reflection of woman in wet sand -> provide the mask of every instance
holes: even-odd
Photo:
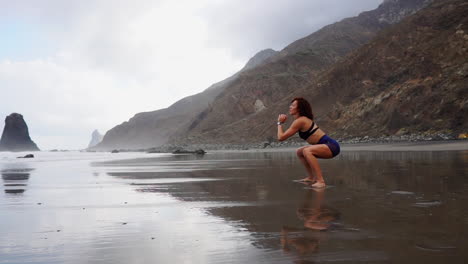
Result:
[[[294,247],[299,255],[302,256],[308,254],[317,252],[319,247],[319,242],[323,233],[321,232],[306,232],[311,230],[318,231],[325,231],[329,229],[333,222],[339,218],[339,212],[332,208],[324,206],[323,203],[325,189],[315,191],[313,190],[309,190],[306,195],[303,204],[298,208],[296,212],[299,218],[304,221],[304,227],[307,229],[283,226],[281,232],[281,241],[282,247],[285,252],[291,252],[291,248]],[[295,231],[295,235],[289,234]],[[299,233],[302,236],[298,236]]]
[[[307,170],[308,176],[300,181],[311,183],[312,187],[319,188],[325,187],[325,183],[317,158],[328,159],[332,158],[339,154],[340,150],[339,144],[334,140],[326,135],[314,122],[314,118],[310,104],[303,98],[294,98],[291,102],[289,109],[289,114],[293,116],[294,120],[290,127],[284,132],[282,126],[288,117],[281,113],[278,118],[278,130],[277,135],[279,141],[284,141],[298,132],[300,137],[308,142],[311,146],[300,147],[297,151],[297,155]]]
[[[314,230],[320,231],[324,231],[329,229],[333,223],[335,221],[339,218],[340,214],[337,210],[325,205],[323,201],[324,197],[325,190],[321,189],[314,192],[314,190],[310,190],[306,195],[303,205],[297,211],[298,218],[304,221],[304,227]]]

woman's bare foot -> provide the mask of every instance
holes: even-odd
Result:
[[[313,188],[325,188],[326,186],[327,185],[323,182],[316,182],[310,186]]]
[[[306,177],[306,178],[298,180],[296,181],[298,182],[307,183],[311,183],[311,184],[316,182],[316,179],[314,178]]]

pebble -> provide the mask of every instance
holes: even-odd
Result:
[[[413,192],[403,191],[392,191],[391,194],[407,195],[414,195],[414,194]]]
[[[414,206],[419,207],[426,207],[437,206],[443,204],[439,201],[428,201],[426,202],[418,202],[414,204]]]

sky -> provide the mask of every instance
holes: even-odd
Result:
[[[227,78],[242,68],[248,60],[258,52],[268,48],[279,50],[296,40],[306,36],[326,25],[377,7],[383,0],[252,0],[248,1],[220,0],[57,0],[0,0],[0,131],[4,128],[4,118],[14,112],[22,114],[29,127],[30,136],[42,150],[59,149],[82,149],[87,147],[93,131],[97,128],[103,135],[108,130],[139,113],[165,108],[185,97],[201,92],[212,84]]]

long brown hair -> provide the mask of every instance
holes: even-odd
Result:
[[[311,106],[307,100],[301,97],[296,97],[290,102],[292,103],[295,101],[297,101],[297,108],[300,116],[303,116],[308,117],[308,118],[313,120],[314,118]]]

